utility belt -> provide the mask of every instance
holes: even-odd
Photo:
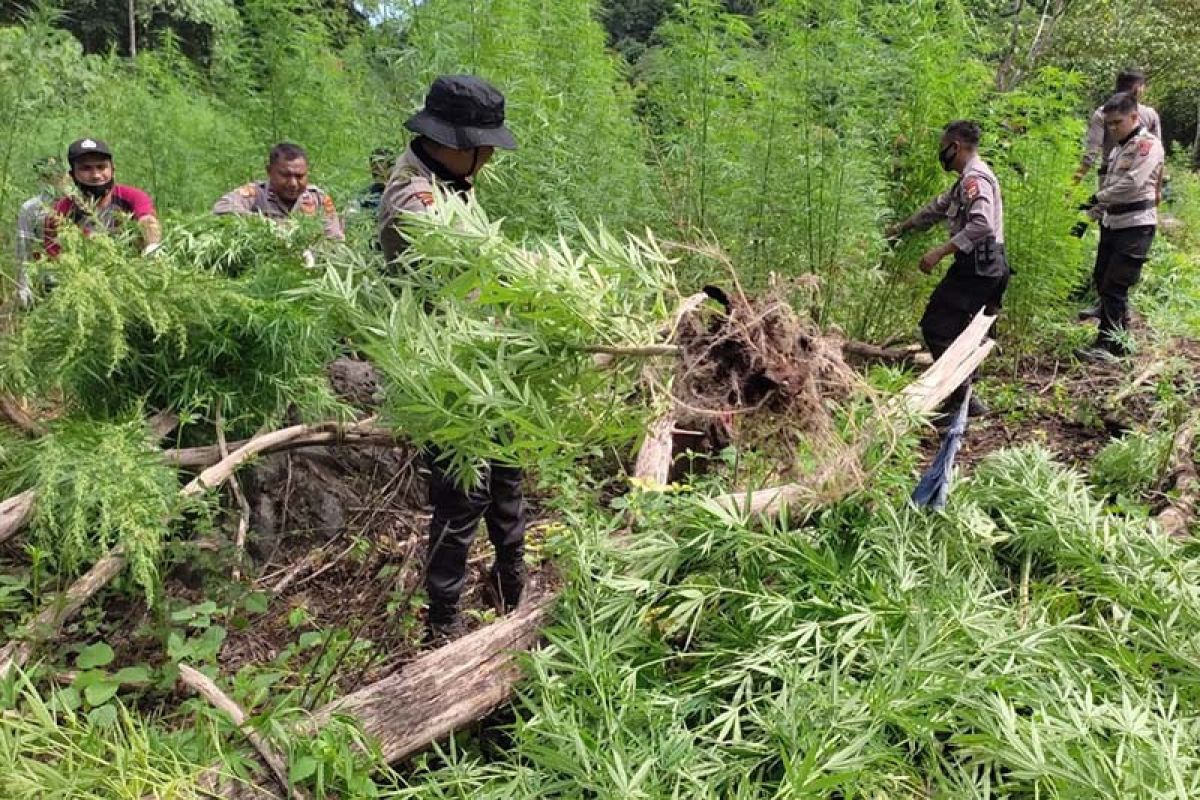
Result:
[[[1150,210],[1156,207],[1156,201],[1151,199],[1144,200],[1123,204],[1113,204],[1106,207],[1107,213],[1111,215],[1122,215],[1135,212]]]
[[[954,264],[960,271],[982,277],[996,278],[1006,276],[1009,271],[1006,258],[1005,244],[999,242],[993,237],[988,237],[977,242],[972,250],[968,252],[960,252],[956,254]]]

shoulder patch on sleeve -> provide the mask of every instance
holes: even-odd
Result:
[[[979,179],[975,177],[970,177],[965,180],[963,184],[965,194],[968,200],[974,200],[980,195]]]
[[[336,211],[334,202],[328,194],[322,193],[321,196],[322,206],[325,212],[332,215]]]
[[[1141,140],[1138,145],[1138,152],[1140,156],[1148,156],[1152,149],[1153,143],[1150,139],[1146,138]]]
[[[417,191],[413,193],[412,197],[426,206],[433,206],[435,202],[434,194],[430,191]]]
[[[258,191],[254,183],[249,183],[240,187],[236,192],[241,196],[247,198],[251,198],[255,196]]]

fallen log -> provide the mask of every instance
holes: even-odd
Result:
[[[127,563],[124,548],[118,544],[100,558],[86,574],[76,581],[62,594],[45,605],[32,620],[25,624],[17,635],[0,650],[0,682],[17,667],[22,667],[27,663],[38,643],[56,635],[66,621],[85,603],[119,574]],[[181,490],[180,495],[186,498],[195,497],[220,486],[233,475],[237,468],[259,454],[294,439],[332,428],[333,424],[315,426],[298,425],[254,437],[224,459],[200,473]],[[370,427],[374,420],[366,420],[348,427],[348,432]]]
[[[23,528],[28,523],[32,516],[36,494],[34,490],[30,489],[0,502],[0,542],[5,541]]]
[[[396,434],[386,427],[373,426],[367,430],[353,431],[319,431],[274,444],[270,448],[258,451],[262,454],[282,452],[312,446],[393,446],[397,444]],[[163,459],[183,469],[203,468],[216,463],[222,458],[218,444],[209,445],[163,451]],[[252,441],[248,439],[229,442],[228,447],[233,451]]]
[[[1172,486],[1178,494],[1163,511],[1157,515],[1156,519],[1161,530],[1171,537],[1180,538],[1187,536],[1190,523],[1194,519],[1200,488],[1200,478],[1192,455],[1194,448],[1197,424],[1200,424],[1200,418],[1193,416],[1179,427],[1173,439],[1170,467],[1166,483]]]

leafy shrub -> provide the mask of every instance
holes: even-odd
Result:
[[[1171,437],[1163,432],[1148,433],[1133,432],[1109,443],[1095,457],[1091,470],[1091,481],[1102,495],[1122,495],[1133,498],[1141,497],[1154,488],[1160,479],[1170,453]]]

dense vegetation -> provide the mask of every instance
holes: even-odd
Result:
[[[98,612],[0,689],[0,766],[9,797],[187,797],[199,773],[216,761],[239,773],[250,760],[223,716],[174,690],[180,661],[214,673],[227,630],[256,624],[273,600],[244,581],[225,581],[202,597],[164,594],[163,571],[197,556],[188,543],[227,524],[219,493],[185,497],[145,426],[148,414],[170,409],[182,422],[170,445],[205,444],[298,420],[349,419],[355,411],[329,389],[325,365],[348,353],[370,358],[384,381],[380,420],[451,453],[464,481],[486,456],[531,463],[552,523],[544,544],[566,582],[546,647],[532,656],[502,744],[465,736],[392,772],[344,719],[313,735],[295,735],[297,721],[336,693],[334,675],[368,668],[381,655],[353,629],[313,626],[300,603],[285,613],[296,639],[262,663],[244,665],[225,686],[286,752],[293,781],[318,795],[353,797],[1191,797],[1200,795],[1199,568],[1194,545],[1165,538],[1151,520],[1175,429],[1195,405],[1188,347],[1200,333],[1200,182],[1188,169],[1196,152],[1200,31],[1186,1],[964,2],[461,0],[358,4],[280,0],[69,1],[9,15],[0,30],[0,242],[9,247],[16,206],[36,190],[31,162],[86,134],[113,144],[119,181],[147,188],[164,218],[165,247],[144,259],[119,237],[69,241],[61,259],[33,267],[57,287],[24,312],[10,304],[0,348],[0,391],[25,398],[46,423],[39,436],[0,432],[0,496],[37,493],[29,532],[0,550],[0,623],[8,640],[34,610],[116,544],[133,566],[108,602],[143,610],[139,651]],[[826,509],[767,522],[716,511],[704,498],[780,471],[763,453],[726,449],[692,485],[629,493],[615,466],[663,400],[640,383],[640,361],[597,371],[588,348],[651,343],[677,299],[710,282],[755,292],[787,282],[798,311],[864,341],[909,340],[934,280],[914,267],[937,233],[889,243],[881,232],[948,184],[936,161],[937,138],[948,119],[971,116],[984,124],[983,152],[1004,185],[1008,250],[1016,271],[998,333],[1005,355],[987,368],[983,390],[1013,427],[1039,403],[1078,407],[1098,439],[1109,438],[1098,406],[1052,380],[1050,398],[1028,397],[1021,370],[1060,364],[1087,337],[1067,296],[1087,271],[1095,240],[1067,236],[1089,187],[1071,185],[1085,116],[1106,93],[1116,68],[1146,65],[1172,147],[1171,235],[1160,240],[1139,296],[1141,364],[1159,364],[1138,390],[1144,418],[1098,453],[1088,474],[1036,443],[997,451],[974,466],[943,513],[918,512],[906,502],[920,458],[915,438],[896,441],[866,490]],[[216,197],[261,173],[269,145],[286,138],[309,149],[313,177],[344,209],[365,185],[371,149],[405,144],[401,125],[434,75],[461,71],[482,74],[504,88],[520,151],[501,156],[481,182],[478,209],[447,201],[444,214],[413,228],[413,266],[400,277],[383,272],[367,215],[350,213],[347,245],[323,243],[316,227],[207,216]],[[399,590],[383,600],[402,628],[420,601]],[[882,369],[867,376],[878,392],[895,390],[908,376]],[[839,423],[871,405],[860,396]]]

